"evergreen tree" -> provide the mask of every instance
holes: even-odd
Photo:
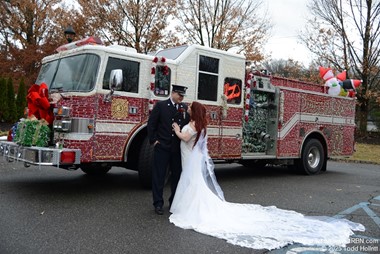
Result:
[[[23,78],[20,82],[17,95],[16,102],[17,116],[16,120],[21,118],[24,117],[24,111],[27,106],[26,93],[26,88],[25,83]]]
[[[4,78],[0,78],[0,122],[5,122],[8,117],[7,96],[7,86],[6,81]]]
[[[15,122],[17,117],[16,114],[17,114],[16,109],[15,99],[15,95],[12,78],[8,78],[7,87],[7,99],[8,117],[6,118],[6,122],[11,123]]]

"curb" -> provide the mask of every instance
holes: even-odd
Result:
[[[342,159],[341,159],[328,159],[332,161],[343,162],[351,163],[364,164],[369,164],[380,165],[380,162],[365,161],[359,160]]]

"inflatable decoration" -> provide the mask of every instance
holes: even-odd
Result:
[[[347,96],[352,97],[354,97],[356,93],[356,89],[361,85],[362,81],[363,80],[347,79],[343,81],[341,83],[344,90],[348,92]]]
[[[329,68],[319,67],[320,76],[325,82],[325,86],[329,88],[327,93],[331,95],[339,95],[339,94],[341,91],[341,87],[337,78],[335,77],[333,72],[331,68]]]
[[[50,124],[54,123],[53,122],[53,113],[50,107],[50,103],[48,97],[48,88],[46,84],[42,83],[41,85],[35,85],[37,84],[32,85],[30,89],[29,88],[27,96],[28,110],[28,117],[32,117],[33,116],[37,118],[38,119],[44,119]]]
[[[345,96],[353,97],[355,96],[356,90],[360,85],[362,81],[361,80],[347,79],[347,76],[346,71],[344,71],[338,74],[334,78],[334,74],[331,68],[329,68],[319,67],[320,76],[324,81],[325,79],[325,86],[329,88],[328,89],[327,93],[331,95],[340,96],[342,96],[347,97]]]

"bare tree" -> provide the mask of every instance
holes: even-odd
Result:
[[[263,68],[271,73],[271,75],[294,79],[315,83],[319,83],[320,81],[318,70],[319,69],[313,65],[315,64],[312,62],[307,70],[302,63],[301,63],[292,59],[284,60],[286,59],[274,59],[272,60],[267,60],[262,63]]]
[[[357,95],[358,103],[358,108],[357,113],[360,132],[364,134],[366,129],[368,113],[370,109],[370,101],[375,97],[379,96],[380,82],[380,0],[314,0],[309,2],[309,7],[314,18],[309,20],[309,26],[304,33],[302,33],[301,38],[305,45],[322,60],[330,66],[340,71],[345,70],[351,78],[357,78],[362,80],[362,85]]]
[[[259,61],[263,59],[263,55],[261,51],[263,43],[266,41],[271,24],[268,20],[264,11],[260,12],[262,4],[262,0],[218,0],[214,1],[208,0],[179,0],[177,3],[177,9],[176,18],[180,21],[176,29],[184,36],[186,42],[194,43],[224,50],[228,50],[234,48],[237,53],[244,53],[249,60],[254,61]]]
[[[116,43],[135,48],[138,52],[147,53],[151,51],[155,51],[158,47],[159,43],[165,40],[165,29],[168,24],[168,18],[174,7],[175,0],[130,0],[126,1],[120,0],[98,0],[92,1],[82,0],[78,0],[81,7],[82,13],[86,18],[86,27],[91,34],[97,34],[101,37],[106,39],[108,43]]]

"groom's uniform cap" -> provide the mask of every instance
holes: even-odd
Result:
[[[184,86],[172,84],[172,91],[175,92],[176,92],[181,95],[184,96],[186,95],[186,90],[189,88]]]

